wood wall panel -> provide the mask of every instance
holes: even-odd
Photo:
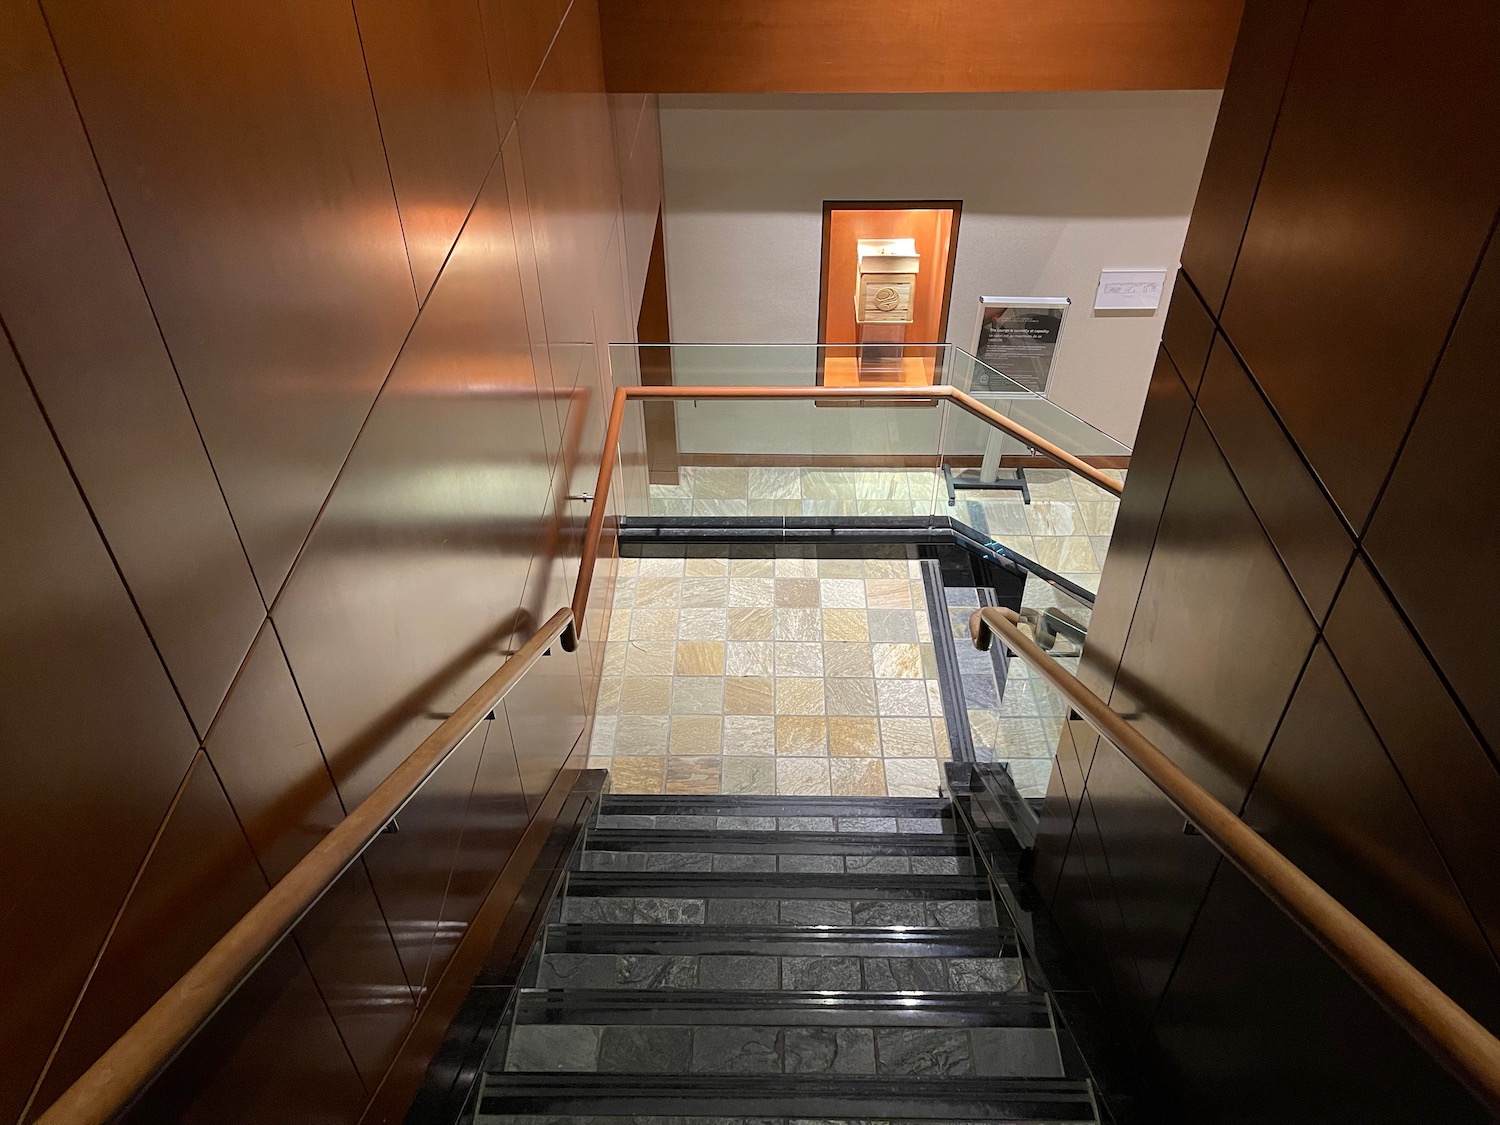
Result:
[[[4,742],[36,753],[4,756],[3,890],[16,918],[0,948],[26,979],[0,1019],[0,1117],[18,1115],[117,913],[130,919],[84,1003],[47,1097],[102,1044],[131,997],[176,973],[184,950],[234,913],[205,908],[163,921],[153,905],[240,820],[240,871],[277,879],[529,631],[571,595],[584,508],[563,496],[592,488],[604,425],[605,341],[634,339],[626,197],[639,228],[661,190],[645,96],[623,162],[613,146],[594,6],[557,0],[497,0],[416,14],[371,3],[273,3],[249,9],[158,0],[138,9],[52,4],[50,29],[24,4],[3,12],[2,130],[19,156],[0,172],[0,317],[14,317],[0,367],[4,517],[0,579],[12,659],[0,668]],[[612,539],[604,546],[583,645],[465,744],[362,863],[349,871],[147,1095],[132,1120],[354,1122],[389,1068],[420,1073],[428,1046],[402,1039],[417,1000],[438,980],[530,817],[522,778],[535,800],[588,729],[614,569]],[[211,818],[186,816],[215,774],[204,762],[148,877],[126,895],[190,763],[196,741],[186,705],[224,784]],[[117,959],[159,946],[163,956],[125,981]],[[55,427],[50,431],[8,346],[14,340]],[[421,279],[437,277],[419,309],[408,251]],[[203,854],[173,843],[187,826]]]
[[[1425,23],[1387,6],[1251,0],[1185,249],[1183,281],[1205,299],[1188,319],[1173,314],[1162,362],[1199,352],[1207,318],[1215,335],[1185,443],[1178,412],[1146,412],[1083,662],[1084,675],[1115,680],[1113,703],[1237,807],[1249,782],[1246,819],[1492,1027],[1500,1027],[1496,823],[1500,810],[1494,659],[1473,638],[1495,628],[1488,603],[1463,592],[1486,588],[1500,552],[1500,512],[1487,486],[1500,307],[1500,271],[1487,247],[1500,198],[1495,149],[1474,142],[1493,133],[1500,100],[1499,9],[1462,4]],[[1078,877],[1091,839],[1062,800],[1046,803],[1036,857],[1055,915],[1136,1032],[1164,1120],[1184,1124],[1476,1121],[1483,1115],[1411,1040],[1228,864],[1211,877],[1190,861],[1197,841],[1116,751],[1099,749],[1074,804],[1091,808],[1112,882]],[[1165,518],[1140,549],[1132,519],[1164,477],[1173,481]],[[1182,444],[1170,471],[1142,473],[1141,450]],[[1199,495],[1193,518],[1173,523],[1179,489]],[[1122,941],[1107,922],[1118,907],[1127,925]],[[1255,745],[1271,746],[1257,774]],[[1397,303],[1368,299],[1400,290]]]
[[[206,730],[265,612],[239,539],[115,218],[39,9],[26,4],[6,4],[0,10],[0,176],[0,240],[7,261],[0,271],[0,313],[98,523],[199,732]]]
[[[1221,310],[1249,216],[1301,32],[1307,0],[1250,0],[1245,8],[1181,257],[1182,265],[1215,318]]]
[[[211,765],[202,753],[197,755],[125,906],[110,934],[37,1093],[37,1106],[48,1106],[84,1069],[146,1010],[264,894],[267,885]]]
[[[206,750],[268,882],[282,878],[345,813],[272,626],[268,620],[252,648],[206,743]],[[415,1009],[397,953],[362,863],[350,870],[297,928],[302,951],[363,1078],[373,1084],[389,1064]]]
[[[1240,14],[1240,0],[1091,0],[1060,7],[1009,0],[932,0],[917,5],[895,0],[766,0],[754,5],[673,0],[602,0],[600,7],[606,44],[606,73],[611,91],[673,93],[849,93],[1116,89],[1201,89],[1222,87]]]
[[[248,6],[226,0],[161,0],[155,4],[55,3],[44,8],[118,216],[266,599],[277,593],[400,347],[415,310],[413,285],[351,6],[334,0],[282,0]]]
[[[401,225],[419,300],[425,300],[478,194],[499,147],[495,97],[480,10],[472,0],[431,0],[418,6],[398,0],[356,0],[358,28],[401,219]]]
[[[1248,374],[1221,336],[1215,343],[1197,400],[1199,410],[1234,470],[1239,483],[1315,620],[1324,620],[1354,552],[1354,540],[1292,447]]]
[[[1430,528],[1442,537],[1442,584],[1451,594],[1492,585],[1500,552],[1500,502],[1489,475],[1495,461],[1494,420],[1500,412],[1500,396],[1494,379],[1500,355],[1500,247],[1491,241],[1441,363],[1394,471],[1366,539],[1371,559],[1431,651],[1432,656],[1492,748],[1500,746],[1500,655],[1493,646],[1473,642],[1500,629],[1500,612],[1492,599],[1481,598],[1465,612],[1463,625],[1450,613],[1450,597],[1433,589],[1433,575],[1412,546],[1413,528]]]
[[[0,899],[6,903],[7,922],[0,929],[0,958],[16,972],[18,985],[0,1012],[0,1119],[17,1118],[195,753],[196,739],[10,350],[0,345],[0,550],[0,592],[5,640],[0,656]]]
[[[1473,4],[1464,18],[1407,19],[1354,0],[1311,5],[1222,316],[1225,330],[1350,524],[1363,527],[1436,362],[1495,217],[1500,191],[1500,146],[1474,141],[1500,134],[1500,6]]]

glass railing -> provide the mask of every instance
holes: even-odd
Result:
[[[1130,448],[952,345],[923,348],[903,378],[859,380],[854,349],[809,345],[676,345],[612,346],[612,373],[617,385],[669,382],[676,387],[830,387],[841,397],[629,401],[621,445],[644,448],[650,484],[626,498],[623,515],[634,520],[697,518],[731,522],[793,516],[861,521],[887,519],[954,522],[979,552],[1019,567],[1026,577],[1018,600],[1024,626],[1063,666],[1075,671],[1114,522],[1118,497],[952,399],[879,397],[887,387],[953,387],[1121,483]],[[1023,795],[1040,795],[1068,709],[1061,697],[1015,660],[998,703],[971,708],[981,760],[1008,761]]]

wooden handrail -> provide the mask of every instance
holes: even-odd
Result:
[[[352,810],[38,1118],[34,1125],[102,1125],[126,1108],[355,861],[447,758],[528,671],[574,625],[571,611],[561,608],[444,721],[356,807]]]
[[[1348,973],[1491,1113],[1500,1118],[1500,1040],[1229,808],[1222,804],[1018,628],[1019,616],[1011,610],[986,606],[970,615],[970,633],[977,648],[987,649],[993,633],[1042,675],[1095,730],[1117,747],[1218,850]]]
[[[953,386],[910,387],[732,386],[617,386],[612,403],[590,515],[585,534],[573,604],[574,620],[582,627],[601,537],[607,497],[612,481],[626,402],[632,399],[703,400],[948,400],[977,418],[1004,431],[1115,496],[1122,495],[1123,486],[1107,474]]]

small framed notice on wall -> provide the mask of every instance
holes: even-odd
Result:
[[[1065,297],[981,297],[972,353],[985,365],[976,369],[970,393],[1002,393],[1016,390],[1015,384],[1037,394],[1045,395],[1070,298]],[[999,373],[1004,379],[995,379],[986,368]]]
[[[1159,308],[1166,277],[1166,270],[1127,271],[1121,270],[1102,270],[1094,304],[1094,310],[1155,310]]]

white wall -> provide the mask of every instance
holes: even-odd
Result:
[[[963,204],[947,339],[969,349],[980,294],[1072,297],[1049,391],[1051,399],[1128,445],[1134,438],[1167,303],[1154,315],[1107,315],[1091,311],[1099,270],[1106,268],[1161,268],[1175,271],[1218,105],[1219,91],[879,96],[662,96],[665,229],[672,335],[681,342],[812,342],[817,336],[822,206],[829,199],[961,199]]]

